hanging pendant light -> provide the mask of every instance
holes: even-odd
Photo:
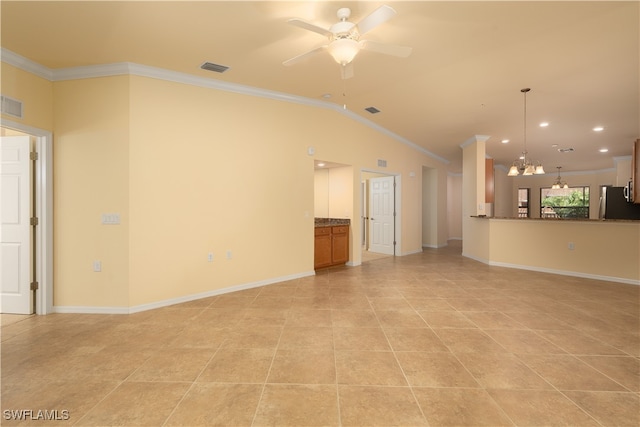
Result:
[[[524,149],[520,158],[514,161],[508,172],[508,176],[517,176],[520,172],[524,175],[545,174],[544,168],[540,162],[537,162],[534,167],[534,163],[527,157],[526,138],[526,112],[527,114],[526,105],[526,94],[532,89],[528,88],[524,88],[520,90],[524,95],[524,135],[523,139],[524,143]]]
[[[551,188],[554,189],[561,189],[561,188],[565,189],[569,188],[566,182],[563,182],[560,175],[560,171],[561,167],[559,166],[557,166],[558,171],[558,175],[555,182],[553,184]]]

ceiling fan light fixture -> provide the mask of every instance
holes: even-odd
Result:
[[[337,63],[343,66],[346,65],[352,61],[360,50],[360,46],[357,41],[349,38],[343,38],[332,41],[328,46],[328,50],[330,54]]]

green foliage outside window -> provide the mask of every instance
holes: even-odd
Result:
[[[589,187],[578,187],[574,188],[555,190],[548,188],[541,189],[541,207],[542,213],[545,209],[551,209],[558,218],[589,218]]]

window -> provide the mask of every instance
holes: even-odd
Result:
[[[529,204],[530,188],[519,188],[518,191],[518,218],[529,218],[530,216]]]
[[[545,188],[541,188],[541,210],[540,214],[541,218],[589,218],[589,186],[585,187],[573,187],[557,189]]]

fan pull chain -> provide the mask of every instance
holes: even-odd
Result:
[[[347,109],[346,98],[346,79],[344,79],[342,80],[343,84],[343,94],[342,92],[343,98],[343,109],[345,110]]]

